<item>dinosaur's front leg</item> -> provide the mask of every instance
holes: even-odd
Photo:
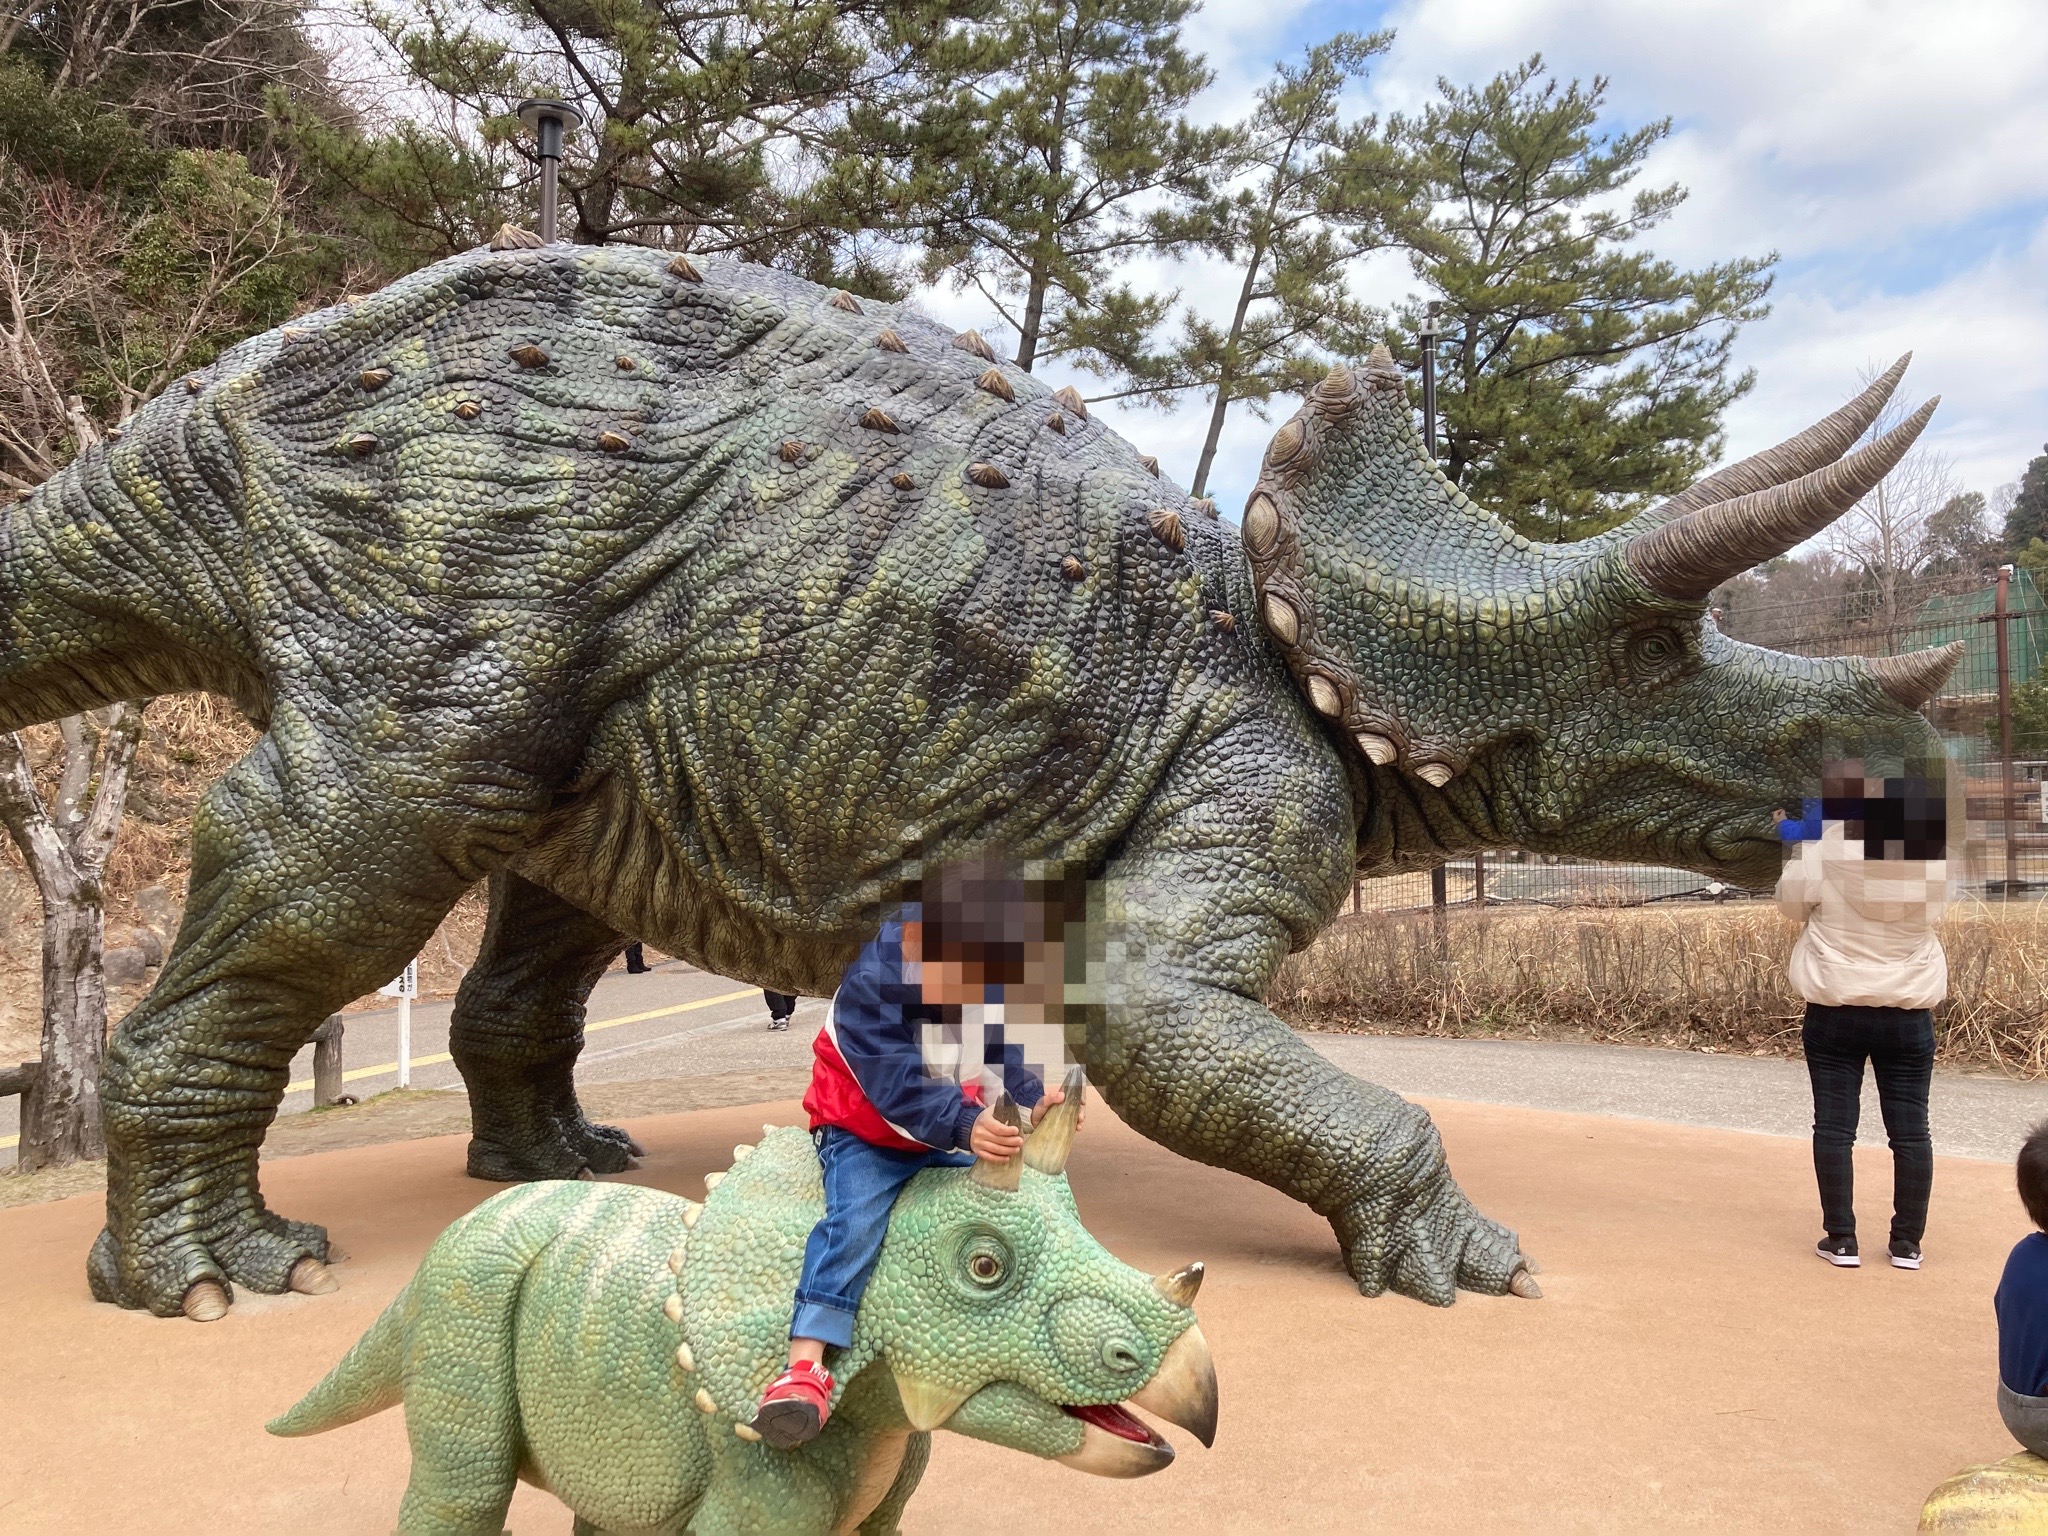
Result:
[[[272,732],[207,794],[195,818],[193,872],[187,910],[176,945],[154,990],[121,1022],[108,1054],[101,1090],[108,1149],[107,1224],[92,1252],[87,1273],[95,1298],[166,1315],[218,1316],[230,1299],[230,1281],[264,1292],[332,1287],[315,1264],[328,1255],[324,1230],[268,1212],[258,1186],[257,1151],[280,1102],[294,1054],[328,1013],[388,979],[419,947],[467,883],[406,813],[372,801],[358,786],[369,777],[323,761],[318,773],[295,770]]]
[[[1287,950],[1286,930],[1274,912],[1284,901],[1262,901],[1260,867],[1217,849],[1197,846],[1152,853],[1133,850],[1111,867],[1108,880],[1109,990],[1100,1039],[1090,1041],[1090,1071],[1112,1108],[1142,1134],[1186,1156],[1258,1179],[1311,1206],[1331,1221],[1351,1273],[1367,1296],[1391,1289],[1440,1306],[1452,1303],[1457,1288],[1499,1294],[1526,1265],[1513,1233],[1478,1214],[1451,1177],[1439,1136],[1426,1113],[1397,1094],[1344,1073],[1302,1043],[1258,1001]]]
[[[469,1091],[473,1128],[467,1168],[472,1177],[502,1181],[576,1177],[582,1170],[618,1173],[640,1149],[623,1131],[587,1121],[576,1098],[572,1070],[582,1047],[586,1000],[596,981],[624,946],[626,938],[593,916],[516,875],[504,872],[492,877],[490,919],[478,958],[461,986],[453,1014],[450,1049]]]

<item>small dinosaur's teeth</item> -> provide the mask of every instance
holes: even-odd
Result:
[[[686,1230],[693,1229],[702,1213],[702,1204],[691,1202],[686,1204],[683,1216],[683,1222]]]
[[[693,1352],[687,1342],[677,1346],[675,1353],[676,1362],[685,1373],[694,1373],[695,1369]]]
[[[694,1394],[693,1402],[700,1411],[707,1414],[713,1414],[718,1411],[715,1403],[708,1391],[700,1387]]]
[[[755,1149],[752,1144],[740,1143],[733,1148],[733,1160],[735,1164],[750,1156]]]
[[[682,1319],[684,1308],[679,1294],[671,1293],[665,1301],[663,1306],[664,1314],[670,1322],[679,1324]]]
[[[684,1249],[678,1246],[668,1256],[667,1265],[671,1273],[675,1275],[681,1275],[684,1259]]]
[[[726,1171],[715,1171],[705,1176],[705,1186],[708,1193],[722,1183],[726,1175]]]
[[[734,1426],[734,1433],[739,1439],[752,1443],[759,1443],[763,1437],[748,1424],[736,1422]]]
[[[762,1131],[764,1136],[772,1134],[776,1131],[777,1127],[772,1124],[764,1123],[762,1127]]]

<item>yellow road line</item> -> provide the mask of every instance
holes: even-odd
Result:
[[[602,1030],[703,1009],[758,996],[759,989],[748,988],[721,995],[591,1023],[585,1026],[585,1034]],[[394,1062],[344,1071],[343,1082],[352,1082],[397,1072],[398,1064]],[[411,1064],[414,1068],[450,1062],[453,1058],[448,1052],[412,1057]],[[289,1083],[285,1093],[310,1091],[314,1085],[311,1079]],[[19,1135],[0,1138],[0,1149],[17,1146]]]

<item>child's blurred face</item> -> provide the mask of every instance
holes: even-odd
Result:
[[[1050,1007],[1060,1001],[1063,976],[1063,956],[1060,944],[1035,941],[1025,943],[1021,975],[1004,980],[1005,965],[992,962],[971,949],[952,955],[927,955],[924,950],[922,923],[912,922],[903,925],[904,978],[918,986],[922,999],[929,1004],[961,1006],[989,1002],[991,987],[1006,1004],[1038,1004]]]

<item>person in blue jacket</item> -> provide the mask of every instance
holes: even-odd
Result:
[[[2023,1144],[2016,1161],[2016,1182],[2020,1199],[2038,1230],[2025,1235],[2010,1253],[1994,1298],[1999,1342],[1999,1384],[1997,1398],[2002,1420],[2020,1443],[2037,1455],[2048,1456],[2048,1121],[2034,1128]]]
[[[1065,904],[1055,883],[1037,882],[993,858],[953,863],[932,872],[848,967],[814,1046],[813,1077],[804,1101],[823,1169],[825,1214],[809,1235],[796,1298],[788,1368],[766,1391],[751,1426],[768,1444],[787,1449],[817,1436],[828,1418],[833,1381],[824,1354],[851,1344],[856,1311],[878,1256],[896,1195],[921,1169],[1022,1155],[1023,1133],[995,1118],[992,1105],[1003,1091],[1036,1123],[1064,1092],[1046,1085],[1046,1071],[1061,1066],[1060,1002]]]

